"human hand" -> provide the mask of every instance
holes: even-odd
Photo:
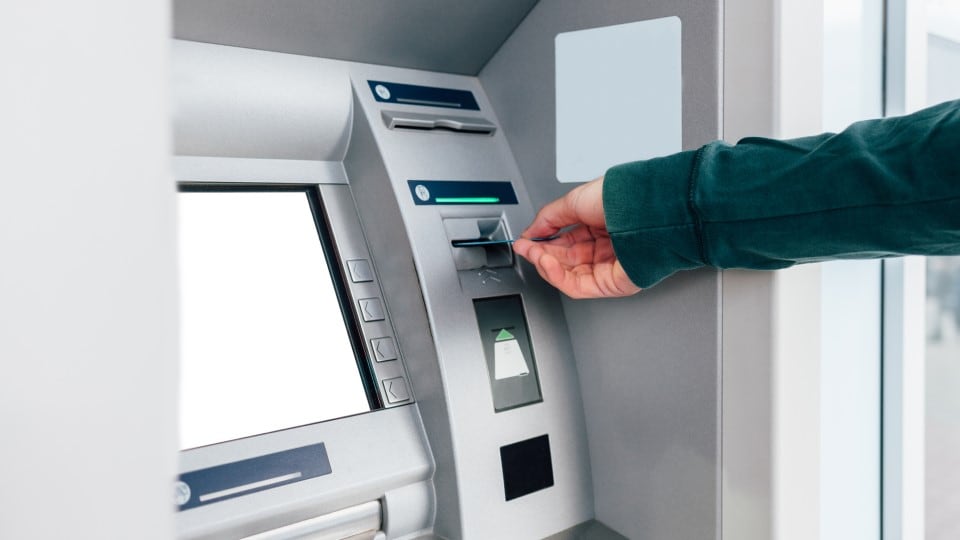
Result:
[[[545,280],[573,299],[629,296],[642,290],[630,280],[614,252],[612,243],[606,228],[602,197],[603,177],[572,189],[564,196],[544,206],[538,213],[533,222],[513,245],[514,251],[534,265],[538,272]],[[569,226],[575,226],[552,241],[536,242],[529,239],[551,236]]]

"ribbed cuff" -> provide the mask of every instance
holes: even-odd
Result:
[[[692,205],[698,151],[688,151],[666,157],[615,166],[607,171],[604,180],[603,199],[606,224],[617,256],[631,280],[640,288],[648,288],[675,272],[680,270],[696,268],[704,265],[699,226]]]

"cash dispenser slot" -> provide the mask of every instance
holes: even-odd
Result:
[[[510,237],[502,219],[497,218],[448,218],[443,221],[447,236],[450,241],[455,264],[457,270],[470,270],[482,268],[489,268],[508,267],[513,265],[514,257],[512,247],[509,241]]]
[[[439,114],[431,114],[395,111],[382,111],[381,115],[386,126],[390,129],[437,130],[442,130],[460,133],[492,135],[497,129],[496,125],[481,117],[470,117]]]

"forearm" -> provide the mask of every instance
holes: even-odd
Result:
[[[733,146],[720,142],[670,157],[622,165],[608,170],[604,183],[604,212],[618,258],[636,284],[646,288],[675,271],[707,265],[722,268],[775,269],[802,262],[851,257],[876,257],[900,254],[960,254],[960,103],[953,102],[902,118],[857,123],[841,133],[784,141],[750,137]]]

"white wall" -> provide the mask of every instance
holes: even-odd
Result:
[[[171,485],[176,459],[175,411],[177,357],[174,187],[168,175],[167,51],[169,6],[167,1],[89,0],[56,0],[48,2],[6,2],[0,15],[0,184],[0,438],[0,539],[167,538],[172,537]]]
[[[881,268],[879,260],[838,261],[821,264],[822,278],[820,328],[822,338],[820,396],[820,540],[875,540],[880,538],[881,405]]]
[[[773,313],[775,327],[773,331],[773,492],[774,538],[781,540],[811,540],[819,537],[820,509],[819,454],[820,336],[819,328],[821,269],[814,265],[805,265],[778,272],[775,281]],[[775,43],[777,54],[775,66],[775,136],[787,139],[822,132],[822,78],[824,1],[778,0],[775,4]]]

